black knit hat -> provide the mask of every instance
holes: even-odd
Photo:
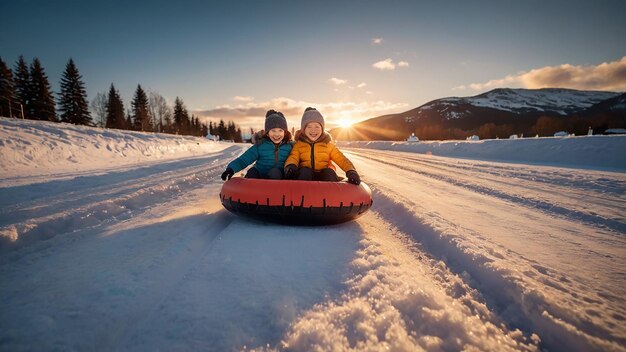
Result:
[[[266,115],[265,126],[265,131],[267,132],[274,128],[280,128],[284,130],[284,131],[288,131],[287,122],[283,114],[272,109],[267,111]]]

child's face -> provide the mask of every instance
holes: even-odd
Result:
[[[322,127],[319,123],[315,122],[310,122],[312,123],[307,124],[305,128],[304,133],[307,138],[312,141],[316,141],[322,134]]]
[[[285,131],[283,129],[279,128],[272,128],[268,133],[269,138],[270,138],[273,143],[280,143],[283,139],[285,135]]]

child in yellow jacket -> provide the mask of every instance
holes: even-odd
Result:
[[[360,178],[354,166],[350,161],[336,146],[330,134],[324,131],[324,117],[314,108],[308,107],[302,116],[300,132],[296,134],[296,142],[285,162],[285,178],[304,180],[329,181],[337,182],[338,178],[336,173],[332,166],[331,161],[337,164],[341,169],[345,171],[349,182],[356,185],[360,184]]]

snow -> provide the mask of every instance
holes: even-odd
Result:
[[[544,111],[548,108],[557,112],[563,115],[567,114],[567,110],[575,109],[579,110],[587,108],[604,100],[612,98],[621,93],[567,90],[568,89],[547,89],[539,90],[517,89],[508,89],[506,90],[495,90],[475,97],[463,98],[469,103],[475,106],[492,108],[509,111],[524,109],[539,111]]]
[[[201,138],[135,133],[0,118],[0,342],[0,350],[262,350],[525,351],[548,350],[587,351],[626,351],[626,218],[626,135],[441,142],[355,142],[339,144],[373,191],[374,206],[357,221],[326,227],[290,227],[257,222],[231,215],[219,204],[220,175],[228,162],[250,147],[245,144],[217,143]]]
[[[467,115],[469,111],[459,112],[446,112],[447,108],[466,104],[481,107],[513,112],[522,111],[534,111],[538,112],[551,111],[555,112],[561,115],[566,115],[571,112],[580,111],[590,107],[604,100],[618,96],[620,93],[596,91],[581,91],[565,89],[495,89],[495,90],[475,96],[469,97],[455,97],[439,99],[420,107],[419,115],[422,110],[432,109],[438,106],[442,106],[445,108],[439,110],[449,119],[456,119]]]
[[[626,136],[615,136],[588,135],[563,138],[546,137],[536,138],[501,139],[474,141],[422,141],[418,144],[403,142],[375,141],[337,142],[340,147],[397,151],[417,153],[429,155],[468,159],[496,161],[510,163],[523,163],[535,165],[545,165],[626,172]]]
[[[626,129],[622,128],[611,128],[613,129],[609,129],[605,130],[604,134],[626,134]]]
[[[128,167],[149,161],[158,162],[196,156],[222,150],[229,145],[216,143],[201,138],[176,136],[164,134],[151,134],[110,129],[86,128],[68,124],[60,125],[27,120],[0,118],[0,146],[3,152],[0,156],[0,178],[4,182],[22,183],[24,175],[31,179],[46,179],[51,173],[76,175],[75,174],[98,169],[105,170],[121,167]],[[4,152],[11,149],[12,153]]]

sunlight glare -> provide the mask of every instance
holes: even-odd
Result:
[[[343,128],[350,128],[353,123],[354,122],[350,120],[345,118],[343,118],[338,121],[338,125]]]

